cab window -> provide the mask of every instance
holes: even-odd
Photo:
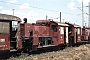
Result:
[[[16,21],[12,21],[12,31],[16,31],[18,27],[17,23],[19,22]]]
[[[53,32],[57,32],[57,25],[52,25],[52,30]]]

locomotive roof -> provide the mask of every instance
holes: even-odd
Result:
[[[90,27],[85,27],[83,28],[90,29]]]
[[[82,27],[80,26],[75,24],[72,26],[77,27]]]
[[[36,23],[49,23],[51,21],[47,20],[37,20]]]
[[[80,25],[69,23],[65,22],[66,24],[71,25],[74,27],[78,27],[76,28],[81,27]]]
[[[58,24],[54,21],[46,20],[37,20],[36,23],[44,23],[48,24],[53,23],[51,22]]]
[[[60,22],[56,22],[59,24],[57,25],[64,26],[68,26],[70,25]]]
[[[4,20],[13,21],[21,21],[21,19],[19,17],[11,15],[4,14],[0,14],[0,20]]]

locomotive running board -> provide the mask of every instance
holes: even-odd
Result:
[[[80,41],[83,42],[89,42],[87,41]]]
[[[18,50],[15,49],[11,49],[10,52],[14,52]]]
[[[52,47],[57,45],[46,45],[44,46],[40,46],[36,48],[41,48]]]

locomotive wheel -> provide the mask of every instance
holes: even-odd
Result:
[[[90,44],[90,41],[87,42]]]
[[[32,53],[32,51],[29,51],[28,54],[31,55]]]
[[[88,36],[88,42],[90,45],[90,36]]]

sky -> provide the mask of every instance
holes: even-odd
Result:
[[[14,15],[20,17],[23,21],[23,18],[27,18],[28,22],[31,23],[35,23],[37,19],[38,20],[44,20],[46,19],[46,15],[48,16],[47,18],[49,19],[53,19],[54,21],[58,21],[58,22],[60,21],[59,16],[60,18],[60,11],[61,13],[61,21],[64,22],[68,22],[78,24],[81,26],[82,26],[82,11],[80,10],[82,6],[82,0],[0,0],[0,13],[5,14],[13,15],[13,11],[14,13]],[[90,0],[83,0],[83,4],[84,6],[83,8],[85,13],[84,15],[84,26],[86,22],[86,25],[88,25],[88,15],[86,13],[88,13],[88,9],[89,11],[88,7],[85,6],[88,6],[88,3]],[[59,19],[56,19],[57,18]]]

